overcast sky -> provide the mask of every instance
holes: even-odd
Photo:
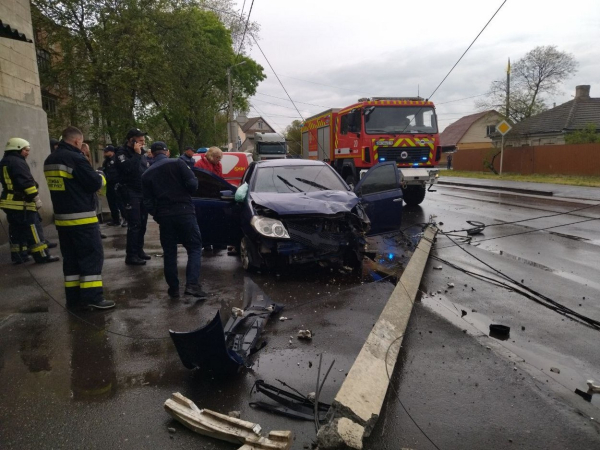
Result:
[[[255,0],[250,18],[261,25],[259,44],[305,118],[331,107],[349,106],[361,96],[412,96],[420,92],[421,96],[428,97],[500,5],[503,0],[428,0],[424,1],[396,0],[301,0]],[[562,103],[573,98],[576,84],[590,84],[592,97],[600,97],[600,5],[598,0],[508,0],[471,49],[432,99],[436,105],[441,129],[463,116],[477,112],[474,101],[478,98],[458,100],[487,93],[491,81],[505,77],[507,58],[514,62],[536,46],[556,45],[559,50],[572,53],[579,63],[579,72],[563,84],[563,95],[547,99],[549,105]],[[251,117],[260,114],[278,131],[282,131],[298,115],[256,45],[250,55],[264,67],[268,78],[259,85],[257,95],[251,99],[252,104]],[[249,9],[252,0],[246,0],[245,11]],[[240,11],[245,1],[237,0]]]

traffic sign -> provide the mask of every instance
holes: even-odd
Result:
[[[513,128],[509,124],[504,119],[500,124],[497,125],[496,130],[503,135],[504,135]]]

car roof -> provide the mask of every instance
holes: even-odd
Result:
[[[265,160],[257,162],[258,167],[268,167],[291,166],[317,166],[328,165],[322,161],[302,159],[284,159],[282,158],[280,159]]]

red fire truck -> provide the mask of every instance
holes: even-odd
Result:
[[[424,199],[427,185],[432,186],[437,180],[439,171],[433,167],[441,155],[441,151],[434,104],[419,97],[402,98],[398,97],[382,98],[361,98],[357,103],[344,108],[331,109],[306,119],[302,128],[302,149],[304,158],[322,160],[330,163],[349,185],[353,185],[360,179],[361,173],[379,162],[395,161],[399,169],[403,185],[404,201],[409,205],[419,205]]]

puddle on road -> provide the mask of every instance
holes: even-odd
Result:
[[[534,378],[544,381],[551,378],[572,392],[575,397],[575,388],[588,392],[586,381],[595,377],[590,373],[584,374],[568,364],[575,359],[559,354],[547,347],[543,347],[541,355],[540,349],[535,350],[527,348],[528,343],[526,339],[520,332],[520,324],[505,324],[511,326],[510,335],[506,340],[490,334],[489,325],[496,322],[485,315],[477,312],[458,303],[452,302],[440,295],[433,297],[423,294],[421,300],[423,305],[446,319],[458,328],[465,329],[465,322],[478,330],[482,335],[486,335],[499,340],[499,344],[522,359],[530,365],[540,370],[543,374],[538,375]],[[590,403],[600,408],[600,392],[593,395]],[[561,373],[556,373],[550,368],[558,368]],[[461,317],[463,309],[467,314]]]

